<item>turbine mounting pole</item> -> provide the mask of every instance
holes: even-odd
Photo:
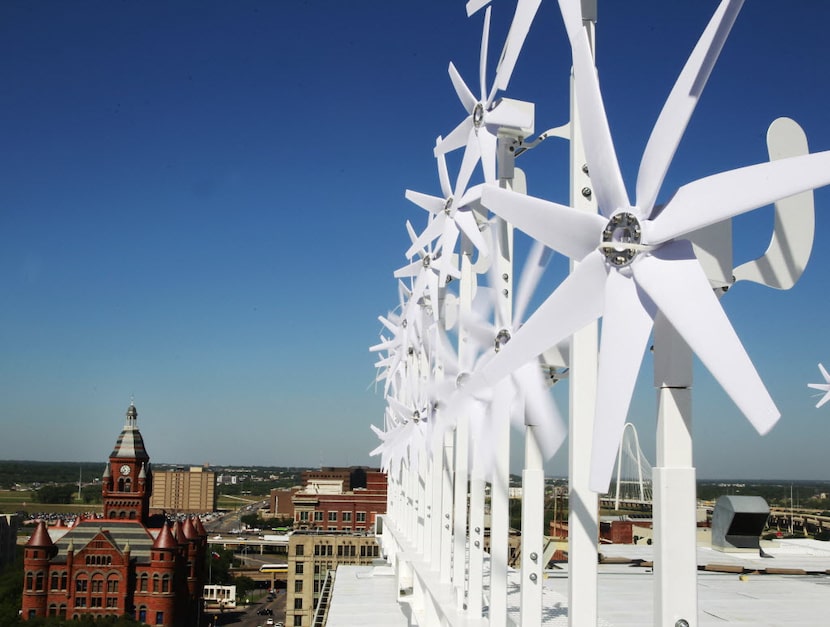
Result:
[[[570,352],[569,455],[569,569],[568,618],[570,626],[597,625],[597,579],[598,495],[589,488],[591,456],[585,453],[592,450],[594,413],[597,387],[598,322],[594,321],[572,335]],[[571,185],[571,207],[595,213],[598,209],[591,190],[591,183],[587,169],[577,105],[573,73],[571,79],[571,132],[570,155]],[[593,47],[595,40],[596,0],[582,0],[583,26]],[[571,262],[571,272],[575,267],[575,262]]]

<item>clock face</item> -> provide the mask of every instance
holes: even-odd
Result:
[[[120,471],[122,475],[129,475],[131,471],[131,469],[129,465],[125,464],[121,466]]]

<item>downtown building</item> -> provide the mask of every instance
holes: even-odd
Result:
[[[331,593],[336,569],[342,565],[371,565],[380,553],[380,547],[374,534],[377,517],[386,513],[387,497],[387,475],[379,470],[360,467],[342,468],[325,467],[319,470],[303,472],[303,488],[290,493],[293,512],[294,530],[289,539],[286,611],[286,627],[309,627],[315,624],[315,616],[322,621]]]
[[[79,519],[73,526],[49,529],[41,520],[24,548],[24,582],[22,600],[22,619],[28,620],[46,616],[74,619],[89,615],[96,617],[130,615],[142,623],[167,627],[198,625],[200,621],[202,588],[205,580],[205,558],[207,547],[207,534],[198,517],[188,517],[170,524],[164,517],[149,517],[150,501],[153,488],[153,475],[142,437],[138,429],[136,408],[131,404],[127,412],[126,422],[107,463],[102,480],[103,518]]]
[[[201,513],[215,511],[217,498],[216,487],[216,473],[206,467],[198,466],[192,466],[187,469],[181,468],[169,470],[156,470],[153,474],[153,488],[150,500],[150,512],[157,513],[175,514],[184,513]]]

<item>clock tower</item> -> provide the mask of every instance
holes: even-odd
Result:
[[[109,519],[134,520],[146,523],[149,513],[149,503],[152,490],[152,476],[148,457],[137,423],[138,412],[132,402],[126,413],[126,422],[119,436],[104,472],[102,490],[104,509],[104,518]]]

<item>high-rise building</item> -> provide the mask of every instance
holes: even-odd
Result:
[[[153,491],[150,501],[150,510],[156,513],[160,512],[173,513],[198,513],[214,511],[216,507],[216,474],[212,471],[205,467],[195,466],[188,469],[156,470],[153,475]]]
[[[380,554],[379,545],[375,536],[349,532],[325,533],[306,531],[296,531],[290,535],[288,551],[288,565],[286,611],[286,626],[291,627],[310,627],[313,622],[315,611],[320,603],[325,604],[332,588],[336,569],[340,565],[370,565]]]
[[[202,588],[205,580],[205,559],[208,535],[197,517],[175,521],[171,526],[163,517],[149,518],[149,507],[153,486],[153,475],[142,437],[137,425],[137,409],[131,404],[127,412],[127,419],[109,459],[102,480],[103,518],[81,519],[74,526],[48,529],[44,521],[40,521],[24,548],[24,585],[22,603],[23,620],[46,616],[57,616],[74,619],[85,615],[100,616],[130,614],[142,623],[170,627],[199,624]]]

